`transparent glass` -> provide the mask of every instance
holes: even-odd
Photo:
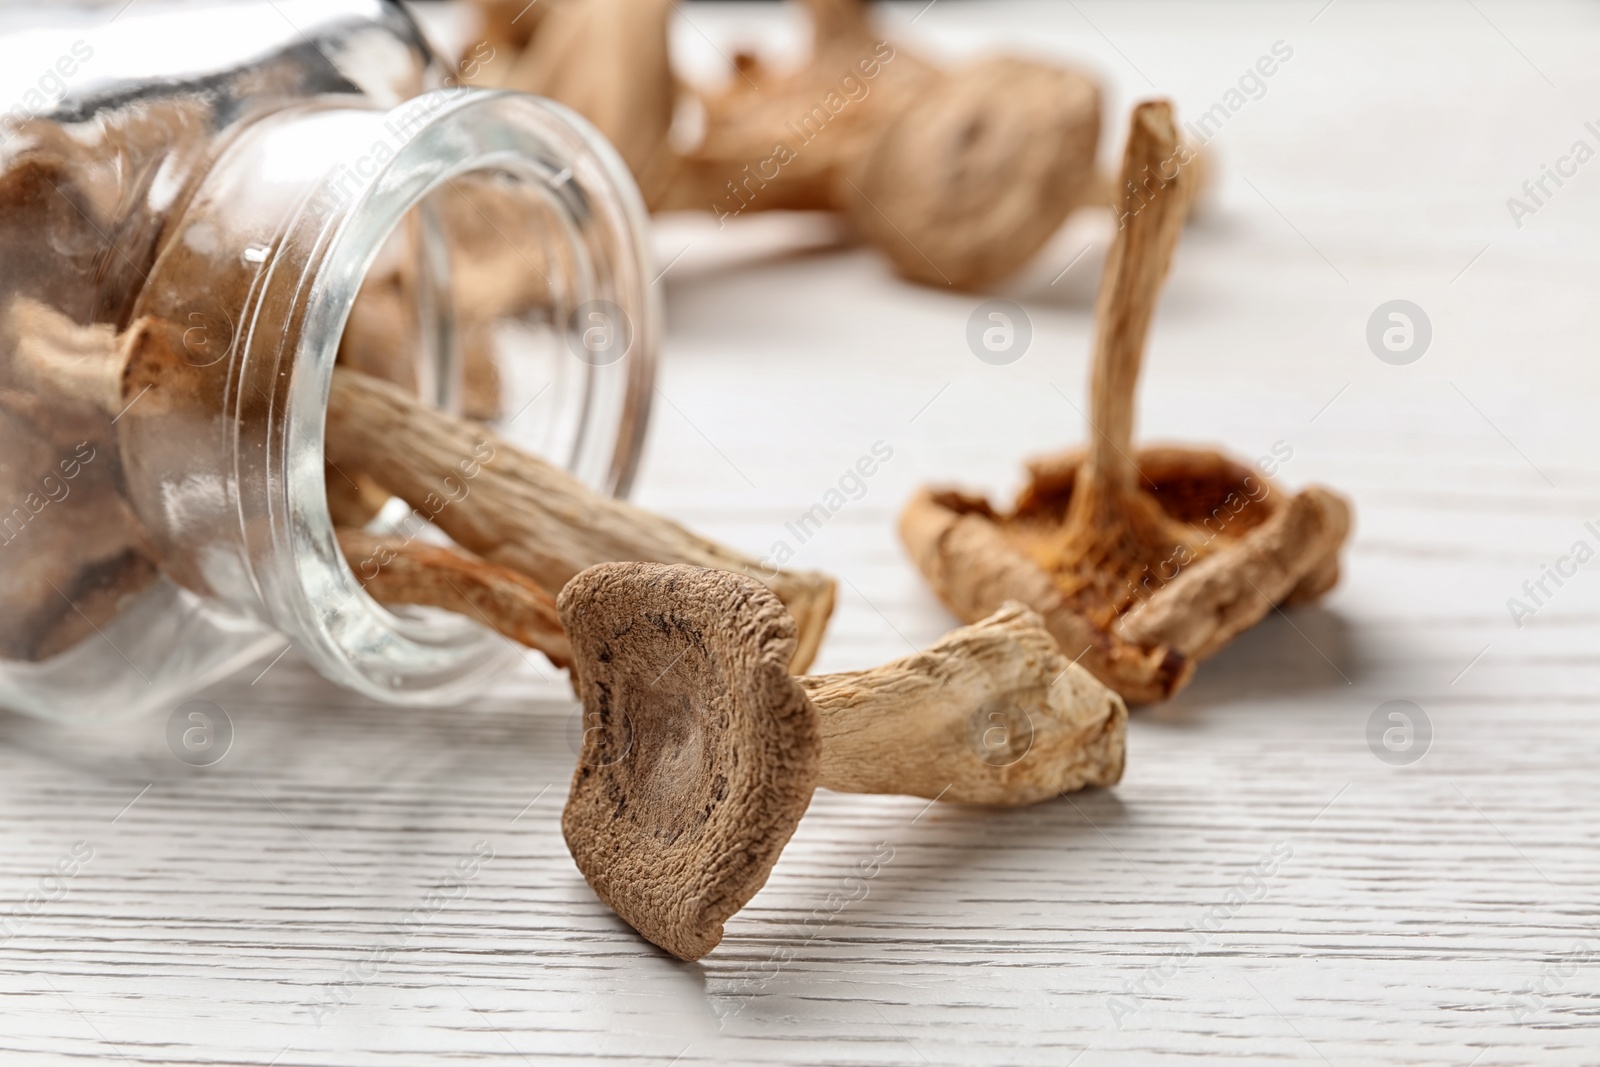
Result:
[[[398,4],[348,1],[209,4],[142,1],[130,11],[58,9],[0,20],[0,87],[21,102],[0,120],[0,494],[0,705],[75,720],[174,705],[193,690],[294,643],[328,678],[396,704],[450,701],[476,689],[517,654],[498,637],[458,615],[387,610],[366,596],[336,546],[335,523],[416,528],[420,516],[322,460],[323,421],[335,362],[382,376],[494,427],[606,492],[625,492],[637,463],[649,406],[660,315],[646,275],[644,207],[618,156],[584,120],[555,104],[523,95],[459,89]],[[16,71],[53,70],[47,92]]]

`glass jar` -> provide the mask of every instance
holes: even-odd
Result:
[[[649,406],[660,314],[648,280],[644,206],[620,158],[583,119],[556,104],[520,94],[464,89],[435,54],[399,4],[367,0],[189,3],[142,0],[134,7],[60,8],[0,16],[0,180],[0,706],[79,720],[164,706],[293,642],[329,679],[376,698],[402,704],[457,700],[517,657],[504,641],[459,615],[388,610],[367,596],[338,551],[334,524],[418,524],[418,515],[322,461],[323,420],[335,361],[399,382],[430,402],[480,419],[603,491],[625,493],[638,459]],[[464,69],[500,59],[482,44],[467,52]]]

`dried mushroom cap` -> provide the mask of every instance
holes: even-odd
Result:
[[[1030,461],[1030,477],[1011,514],[998,518],[999,525],[1014,546],[1052,575],[1071,607],[1105,630],[1187,566],[1260,526],[1285,504],[1286,496],[1258,473],[1216,452],[1167,447],[1130,452],[1132,481],[1087,500],[1095,481],[1081,476],[1089,457],[1082,449]]]
[[[847,208],[856,227],[891,257],[900,273],[915,281],[974,289],[1017,271],[1049,240],[1092,185],[1100,125],[1099,87],[1080,72],[1014,57],[993,57],[935,79],[884,124],[861,157],[843,171],[836,201]]]
[[[1250,469],[1207,449],[1133,449],[1134,400],[1146,336],[1196,178],[1187,165],[1169,103],[1148,101],[1135,109],[1123,164],[1118,234],[1107,260],[1099,299],[1091,388],[1091,439],[1088,448],[1032,463],[1032,479],[1012,513],[998,513],[983,500],[948,491],[919,493],[901,518],[901,536],[922,573],[950,608],[968,621],[1015,597],[1039,611],[1068,656],[1081,656],[1085,666],[1129,700],[1164,700],[1188,682],[1195,661],[1213,653],[1280,603],[1299,603],[1322,594],[1338,579],[1337,553],[1349,530],[1349,508],[1338,496],[1316,486],[1290,497]]]
[[[590,567],[565,586],[557,602],[578,668],[587,729],[563,820],[564,836],[578,866],[600,898],[649,940],[686,961],[700,958],[720,941],[724,923],[760,889],[808,805],[818,777],[821,742],[816,712],[787,672],[796,644],[795,625],[776,597],[756,582],[732,573],[681,565],[622,563]]]
[[[1070,607],[1048,573],[1025,555],[1000,528],[999,516],[986,500],[950,490],[924,490],[915,494],[900,516],[899,533],[910,557],[933,591],[953,614],[967,622],[981,619],[1011,600],[1021,601],[1038,613],[1063,652],[1128,701],[1150,701],[1164,699],[1187,683],[1195,665],[1170,647],[1143,647],[1111,631],[1099,629]]]

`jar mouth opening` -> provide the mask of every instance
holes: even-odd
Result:
[[[543,189],[561,224],[549,236],[562,260],[579,264],[575,280],[555,296],[558,306],[603,299],[632,310],[633,344],[616,366],[583,366],[582,422],[566,454],[545,456],[605,492],[625,493],[638,460],[648,414],[660,320],[659,303],[645,275],[647,218],[641,196],[620,157],[588,122],[554,102],[510,92],[454,89],[423,94],[385,114],[374,145],[353,152],[314,186],[289,228],[320,247],[307,277],[295,279],[305,299],[287,395],[270,518],[271,555],[281,580],[265,593],[270,615],[326,677],[373,698],[397,704],[439,704],[466,697],[526,653],[476,622],[443,612],[397,613],[371,599],[340,550],[328,504],[323,458],[324,424],[334,365],[357,295],[385,243],[413,211],[423,218],[420,253],[442,290],[433,321],[423,323],[424,351],[431,345],[441,372],[429,400],[451,407],[459,375],[450,370],[457,347],[447,295],[449,263],[425,205],[431,195],[478,171],[509,175]]]

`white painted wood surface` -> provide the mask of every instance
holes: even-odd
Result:
[[[1008,814],[823,792],[765,888],[700,965],[678,964],[642,943],[593,898],[567,856],[557,826],[577,725],[572,702],[546,666],[531,664],[469,707],[401,712],[342,694],[293,657],[206,693],[235,723],[233,751],[208,770],[175,761],[155,720],[79,734],[0,714],[0,917],[42,894],[36,913],[0,928],[0,1063],[372,1065],[473,1063],[1134,1064],[1194,1061],[1355,1064],[1575,1064],[1600,1062],[1600,783],[1600,563],[1582,568],[1520,629],[1505,604],[1600,518],[1596,377],[1600,161],[1586,164],[1517,228],[1505,201],[1581,139],[1600,147],[1596,7],[1496,3],[1193,5],[919,2],[888,11],[908,36],[955,55],[1001,43],[1085,60],[1104,73],[1114,109],[1159,89],[1191,115],[1212,105],[1279,39],[1294,55],[1219,133],[1213,209],[1184,239],[1153,336],[1140,412],[1143,437],[1218,442],[1248,458],[1287,442],[1286,484],[1320,480],[1352,495],[1359,520],[1344,582],[1323,606],[1271,618],[1212,662],[1175,702],[1136,713],[1123,785]],[[866,251],[741,262],[729,252],[784,230],[664,227],[661,262],[690,249],[665,277],[671,335],[640,500],[749,550],[764,551],[878,440],[895,456],[797,557],[841,576],[843,599],[820,669],[862,667],[933,639],[951,624],[902,558],[891,523],[912,486],[950,477],[998,493],[1016,487],[1021,456],[1078,441],[1092,296],[1107,226],[1084,217],[1002,295],[1025,304],[1035,332],[1029,353],[1006,368],[980,364],[963,341],[975,298],[897,285]],[[677,31],[685,58],[709,72],[739,39],[785,44],[794,22],[740,5],[689,5]],[[1416,301],[1432,319],[1432,348],[1411,366],[1382,364],[1363,341],[1367,315],[1393,297]],[[1424,707],[1435,739],[1414,766],[1385,765],[1364,740],[1369,715],[1393,698]],[[879,857],[865,898],[841,902],[847,870]]]

